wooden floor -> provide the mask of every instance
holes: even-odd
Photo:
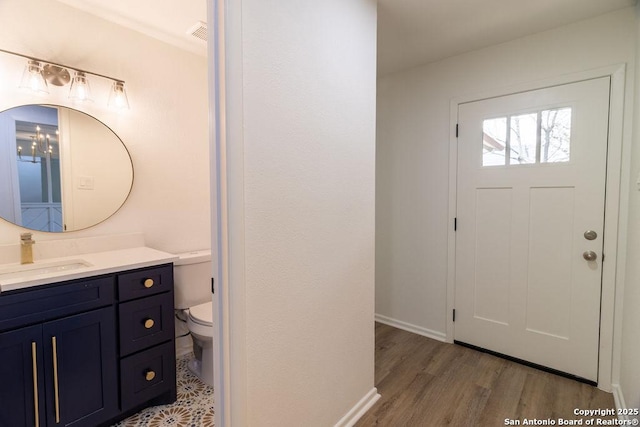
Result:
[[[375,382],[381,398],[356,425],[360,427],[371,426],[505,426],[505,419],[520,420],[529,419],[580,419],[573,414],[574,408],[587,409],[614,408],[613,396],[594,387],[460,346],[437,341],[377,323],[376,327]],[[587,417],[592,418],[613,418],[609,417]]]

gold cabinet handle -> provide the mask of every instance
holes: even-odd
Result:
[[[155,323],[153,319],[149,318],[150,319],[146,319],[144,323],[144,327],[147,329],[151,329],[154,325]]]
[[[156,374],[153,370],[149,370],[145,373],[145,377],[146,381],[151,381],[155,378]]]
[[[54,392],[55,412],[56,424],[60,423],[60,416],[59,393],[58,371],[57,350],[57,340],[55,336],[52,337],[53,359],[54,381]]]
[[[35,427],[39,427],[39,408],[38,385],[37,360],[37,355],[36,342],[31,342],[32,358],[33,381],[34,397],[34,403],[35,423]]]
[[[144,280],[144,287],[147,288],[151,288],[154,284],[154,280],[150,278]]]

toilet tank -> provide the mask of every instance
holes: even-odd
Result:
[[[200,250],[177,254],[178,260],[174,261],[174,287],[175,309],[185,309],[200,304],[211,301],[211,279],[212,275],[211,250]]]

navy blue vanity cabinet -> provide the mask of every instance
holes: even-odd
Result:
[[[43,354],[41,326],[33,326],[12,331],[0,333],[0,427],[28,427],[36,425],[36,420],[44,419],[44,377],[41,370],[43,365]]]
[[[143,269],[118,275],[119,322],[121,405],[123,412],[139,407],[146,402],[150,402],[154,405],[172,403],[176,398],[175,336],[173,282],[173,264]]]
[[[118,393],[115,312],[114,306],[104,308],[45,323],[43,327],[45,370],[45,388],[54,392],[46,394],[47,426],[61,425],[66,426],[94,426],[118,414]]]
[[[34,287],[35,288],[0,293],[0,427],[53,427],[61,426],[84,427],[107,426],[147,406],[174,402],[176,397],[175,352],[173,301],[173,264],[157,266]]]
[[[72,281],[31,290],[0,295],[0,379],[0,427],[30,426],[94,426],[118,414],[117,364],[114,295],[114,278],[96,278]],[[15,326],[25,326],[17,329],[3,330]]]

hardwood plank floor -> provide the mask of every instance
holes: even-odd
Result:
[[[356,425],[360,427],[377,426],[405,427],[440,426],[505,426],[505,419],[524,421],[524,419],[553,420],[557,423],[559,418],[570,420],[583,418],[573,414],[574,409],[611,409],[615,407],[612,395],[594,387],[461,346],[444,343],[381,324],[375,323],[376,347],[375,378],[377,390],[383,396]],[[614,417],[586,417],[591,418],[610,419]]]

